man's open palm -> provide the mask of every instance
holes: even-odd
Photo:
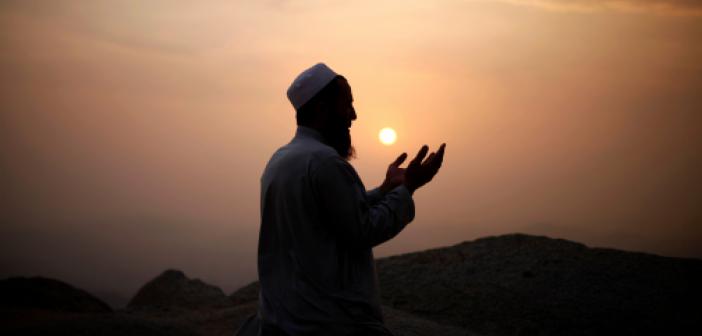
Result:
[[[396,160],[389,165],[387,170],[386,177],[383,183],[380,187],[384,194],[398,186],[404,184],[405,178],[405,168],[400,168],[400,165],[404,162],[407,157],[407,153],[402,153]]]
[[[442,144],[437,152],[432,152],[427,157],[428,150],[428,146],[424,145],[419,151],[416,157],[410,161],[410,162],[404,173],[404,182],[408,189],[412,192],[421,187],[425,184],[432,180],[442,165],[446,145]]]

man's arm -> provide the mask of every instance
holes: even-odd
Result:
[[[383,195],[378,189],[381,199],[369,199],[355,170],[344,159],[334,157],[321,164],[312,176],[312,181],[324,220],[331,230],[342,241],[352,246],[372,248],[396,236],[414,217],[414,203],[409,190],[402,184]],[[371,194],[372,198],[379,194]]]
[[[377,187],[375,188],[367,191],[366,194],[366,198],[369,204],[373,205],[379,202],[383,198],[384,194],[381,187]]]

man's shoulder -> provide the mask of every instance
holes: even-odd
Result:
[[[333,148],[318,141],[300,141],[294,140],[278,149],[273,155],[269,161],[269,165],[279,166],[287,168],[291,168],[295,167],[300,168],[304,168],[310,173],[314,172],[321,166],[331,162],[336,162],[339,160],[343,160]]]
[[[289,156],[292,158],[299,159],[304,158],[315,161],[323,161],[340,157],[336,151],[331,147],[318,141],[303,139],[305,140],[293,141],[277,150],[283,155]]]

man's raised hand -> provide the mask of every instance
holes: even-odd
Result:
[[[419,151],[415,158],[411,160],[404,173],[404,184],[412,194],[417,189],[432,180],[442,165],[446,143],[442,144],[437,152],[432,152],[427,157],[428,146],[424,145]]]
[[[396,187],[403,184],[405,180],[405,169],[400,167],[407,157],[407,153],[402,153],[396,160],[389,165],[387,170],[386,177],[384,181],[380,187],[383,194],[387,193]]]

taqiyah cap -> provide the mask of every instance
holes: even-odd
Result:
[[[290,86],[287,91],[287,96],[294,107],[297,110],[312,98],[338,75],[326,65],[323,63],[318,63],[307,69],[297,76]]]

